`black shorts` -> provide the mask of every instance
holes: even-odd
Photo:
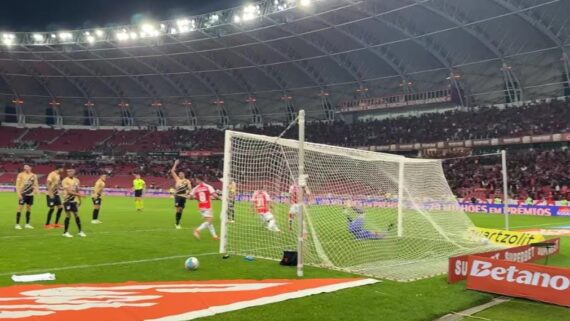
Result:
[[[179,196],[175,196],[174,200],[175,206],[176,207],[185,208],[186,200],[188,200],[184,197]]]
[[[96,197],[98,198],[92,198],[93,205],[101,205],[102,201],[101,197]]]
[[[54,196],[50,198],[49,195],[45,197],[47,198],[46,199],[48,208],[52,208],[57,206],[61,206],[62,204],[61,199],[59,195],[54,195]]]
[[[34,196],[28,195],[23,195],[21,200],[19,200],[19,205],[33,205],[34,201]]]
[[[66,202],[63,204],[66,212],[72,212],[77,213],[78,211],[78,207],[76,202]]]
[[[143,190],[135,190],[134,193],[134,197],[142,197],[143,195]]]

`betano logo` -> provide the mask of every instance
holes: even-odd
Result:
[[[545,288],[551,288],[560,291],[567,291],[570,287],[570,278],[563,275],[554,275],[544,272],[533,272],[525,270],[519,270],[516,266],[502,267],[494,267],[493,263],[487,261],[483,261],[475,259],[471,267],[470,276],[480,278],[484,278],[489,277],[497,281],[504,281],[512,283],[528,285]]]
[[[74,285],[45,286],[37,285],[0,288],[0,319],[20,320],[25,319],[48,321],[54,320],[63,321],[91,320],[136,321],[142,320],[157,321],[174,321],[189,320],[209,316],[220,313],[292,299],[320,293],[328,292],[375,283],[379,281],[370,279],[307,279],[305,280],[266,280],[262,281],[242,280],[141,283]]]

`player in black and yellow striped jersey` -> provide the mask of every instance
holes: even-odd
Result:
[[[143,199],[142,199],[144,191],[146,188],[146,182],[142,179],[140,174],[134,174],[135,178],[133,181],[133,189],[135,200],[135,207],[137,211],[143,211],[144,207]]]
[[[75,218],[76,224],[79,231],[78,236],[83,237],[87,235],[82,231],[81,222],[78,211],[78,207],[81,203],[80,182],[75,176],[75,169],[67,169],[67,176],[62,182],[64,205],[63,203],[66,214],[66,217],[64,223],[64,228],[65,228],[63,236],[69,238],[73,237],[68,231],[71,217],[72,213]]]
[[[189,196],[189,193],[192,186],[190,181],[185,178],[185,172],[181,171],[177,173],[176,170],[180,160],[176,160],[170,172],[172,177],[175,181],[175,189],[174,196],[176,212],[175,217],[175,229],[181,229],[180,221],[181,221],[183,211],[185,207],[186,201]]]
[[[45,226],[46,229],[58,228],[60,227],[59,222],[63,208],[61,199],[59,193],[61,186],[61,177],[64,173],[64,166],[58,166],[55,170],[49,173],[46,180],[46,196],[48,211]],[[51,219],[54,211],[57,206],[57,211],[55,219],[55,224],[51,226]]]
[[[101,224],[102,222],[98,219],[101,206],[103,193],[105,186],[107,178],[107,174],[102,174],[95,184],[93,188],[92,196],[93,208],[93,214],[91,224]]]
[[[32,168],[28,165],[24,165],[23,169],[24,170],[17,175],[16,184],[16,190],[18,197],[18,209],[16,215],[16,222],[15,229],[23,229],[20,225],[21,212],[25,205],[26,208],[26,221],[25,228],[29,229],[33,229],[33,225],[30,225],[31,215],[31,209],[33,205],[34,201],[34,196],[39,190],[39,185],[37,177],[33,172],[32,174]]]

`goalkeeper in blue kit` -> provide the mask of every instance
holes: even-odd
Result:
[[[356,240],[374,240],[383,239],[385,235],[381,233],[374,231],[367,230],[365,227],[365,212],[363,208],[354,205],[351,200],[346,202],[344,212],[348,221],[348,231],[354,236]],[[388,230],[391,230],[393,228],[393,224],[388,225]],[[354,218],[350,213],[351,211],[357,215]]]

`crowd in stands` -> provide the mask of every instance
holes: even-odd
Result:
[[[419,143],[427,143],[441,141],[454,141],[472,139],[515,137],[565,132],[570,131],[570,102],[552,100],[548,103],[506,108],[483,107],[472,110],[458,110],[441,113],[430,113],[421,115],[375,120],[356,121],[350,124],[342,121],[328,122],[311,122],[307,124],[306,139],[312,142],[346,146],[360,146]],[[126,131],[108,130],[69,130],[33,129],[27,130],[0,126],[0,147],[13,147],[20,143],[36,141],[39,149],[62,151],[135,152],[197,150],[223,150],[224,132],[217,129],[199,129],[195,130],[173,129],[162,131],[154,129]],[[286,124],[257,127],[247,127],[240,130],[248,132],[272,136],[280,135],[285,129]],[[285,137],[295,137],[297,132],[294,127],[285,133]]]
[[[306,133],[308,141],[345,146],[361,146],[510,137],[570,132],[570,102],[554,101],[544,103],[503,109],[491,107],[428,114],[379,120],[358,121],[351,124],[340,121],[308,123]],[[7,127],[0,127],[0,147],[14,148],[23,144],[33,144],[36,148],[51,151],[84,151],[116,156],[124,155],[128,152],[137,152],[139,156],[122,156],[107,161],[89,158],[77,164],[79,175],[91,177],[100,174],[102,169],[120,177],[136,172],[156,179],[155,185],[169,184],[168,173],[173,157],[147,156],[140,155],[151,152],[222,151],[224,141],[224,132],[217,129],[199,129],[195,130],[173,129],[162,131],[152,129],[127,131],[109,130],[79,130],[31,129]],[[509,153],[509,165],[510,192],[518,198],[549,199],[561,200],[567,198],[570,184],[570,153],[566,150],[529,150]],[[446,163],[446,172],[455,193],[460,197],[491,198],[501,193],[500,158],[486,158],[457,160]],[[198,158],[187,162],[182,169],[192,174],[205,176],[209,181],[217,181],[221,175],[221,157]],[[279,136],[287,126],[274,124],[262,127],[249,127],[238,129],[247,132],[272,136]],[[0,182],[7,179],[14,171],[0,168]],[[285,137],[296,138],[297,130],[293,127],[286,132]]]
[[[552,204],[556,201],[568,200],[570,196],[570,149],[529,149],[509,151],[507,159],[508,187],[510,197],[524,203],[529,197],[535,205],[543,205]],[[481,201],[498,197],[502,198],[503,185],[501,159],[499,155],[459,158],[443,162],[446,176],[454,193],[459,197],[471,200]]]

